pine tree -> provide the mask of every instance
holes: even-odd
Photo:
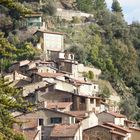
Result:
[[[93,8],[93,1],[91,0],[76,0],[78,10],[86,12],[92,12]]]
[[[93,0],[94,5],[94,9],[97,10],[103,10],[107,7],[105,1],[106,0]]]
[[[113,0],[112,7],[111,7],[113,12],[122,12],[122,9],[119,2],[117,1],[119,0]]]
[[[15,111],[19,111],[23,112],[27,111],[27,106],[28,104],[23,100],[21,94],[20,96],[20,91],[15,88],[11,87],[8,82],[4,80],[5,79],[0,77],[0,140],[16,140],[18,136],[19,135],[15,133],[12,128],[14,123],[16,122],[14,118],[11,114],[11,112]]]

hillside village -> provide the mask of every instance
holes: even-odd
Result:
[[[20,126],[16,124],[14,126],[14,130],[20,133],[24,134],[27,140],[86,140],[138,140],[140,136],[140,129],[138,125],[134,122],[127,119],[127,117],[119,113],[120,111],[118,105],[114,103],[119,102],[119,96],[111,94],[112,98],[103,99],[100,95],[100,91],[99,78],[102,70],[92,67],[88,67],[78,63],[74,58],[74,54],[69,53],[68,51],[64,51],[64,33],[47,31],[48,30],[38,30],[33,34],[37,34],[38,37],[42,36],[43,40],[41,43],[37,43],[36,46],[38,49],[42,49],[44,55],[43,59],[31,61],[29,60],[24,60],[16,62],[11,65],[9,69],[9,73],[4,73],[4,78],[9,80],[9,82],[12,82],[12,86],[16,87],[22,91],[22,97],[29,102],[34,105],[32,111],[24,114],[17,112],[12,113],[17,120],[23,122]],[[93,80],[84,77],[83,72],[89,72],[93,73]]]
[[[66,42],[66,36],[69,37],[68,33],[54,31],[52,23],[48,21],[44,22],[43,12],[35,12],[29,13],[21,17],[22,21],[21,27],[27,29],[19,30],[18,35],[23,41],[31,37],[35,38],[34,47],[39,53],[41,57],[31,60],[25,58],[24,60],[12,62],[9,68],[5,71],[1,69],[1,76],[13,87],[19,90],[23,99],[31,105],[31,109],[27,111],[11,111],[12,115],[18,123],[14,123],[12,127],[16,133],[21,134],[25,137],[25,140],[140,140],[140,123],[133,120],[130,120],[124,115],[120,113],[121,111],[119,107],[121,96],[119,96],[109,81],[102,80],[100,77],[102,73],[102,70],[93,66],[87,66],[84,64],[79,62],[75,59],[77,54],[71,52],[67,49],[68,45]],[[95,23],[94,14],[71,9],[72,5],[71,3],[67,4],[67,0],[62,0],[61,3],[57,3],[56,16],[68,22],[73,22],[70,26],[74,26],[76,28]],[[27,0],[27,2],[38,2],[42,7],[43,5],[42,0]],[[74,23],[73,21],[81,19],[83,22]],[[2,13],[0,17],[4,17]],[[107,92],[104,88],[108,88]],[[64,26],[67,28],[68,24]],[[9,26],[6,27],[8,31]]]

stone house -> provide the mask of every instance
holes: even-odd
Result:
[[[70,77],[66,75],[65,77],[64,75],[65,80],[61,80],[56,78],[55,81],[56,85],[56,89],[57,89],[69,92],[75,93],[81,95],[91,96],[95,96],[98,95],[99,91],[99,85],[96,83],[90,83],[83,80],[78,80]]]
[[[80,125],[81,124],[70,124],[72,125],[66,124],[58,124],[60,125],[55,125],[52,130],[50,134],[50,139],[48,140],[82,140],[82,129]]]
[[[34,73],[32,76],[33,83],[34,82],[47,81],[51,83],[54,83],[56,78],[62,80],[64,80],[64,74],[62,73],[50,73],[48,72],[42,73],[36,72],[38,73]]]
[[[98,126],[91,127],[84,130],[83,135],[83,140],[126,140],[126,134],[118,131],[111,127],[102,125],[96,125]]]
[[[24,26],[28,27],[26,28],[33,27],[37,27],[39,30],[41,28],[43,24],[42,19],[42,13],[33,13],[29,14],[25,14],[23,18],[24,18],[24,23],[23,21]]]
[[[124,123],[124,121],[127,119],[126,116],[123,115],[118,113],[106,111],[105,111],[98,113],[97,116],[99,120],[99,124],[101,124],[105,122],[111,122],[117,125],[124,126],[125,121]]]
[[[16,116],[16,118],[22,121],[22,120],[35,119],[38,121],[38,125],[40,126],[44,126],[56,124],[74,124],[75,122],[75,116],[73,115],[71,115],[67,113],[55,110],[53,110],[45,108],[41,108],[36,110],[35,110],[32,112],[24,114],[22,114],[18,116]]]
[[[42,134],[41,128],[42,127],[38,125],[38,120],[34,118],[22,118],[22,120],[20,119],[16,119],[16,121],[22,123],[21,125],[17,124],[14,124],[13,127],[14,131],[16,131],[18,133],[23,134],[26,140],[42,140],[41,137],[41,132]]]
[[[67,60],[69,59],[58,59],[57,64],[58,62],[58,67],[59,71],[70,75],[74,77],[78,77],[78,62],[74,60],[69,60],[71,59]]]
[[[23,97],[25,97],[29,95],[30,93],[34,93],[36,89],[38,89],[47,85],[48,83],[44,81],[40,81],[42,82],[29,83],[31,84],[23,85],[24,86],[21,85],[17,88],[21,89]],[[35,99],[34,98],[34,100],[35,100]]]
[[[42,50],[44,55],[44,59],[47,60],[56,60],[54,59],[58,58],[59,52],[63,52],[64,46],[64,33],[54,32],[42,30],[38,30],[33,34],[35,35],[39,38],[39,42],[37,44],[37,48]]]
[[[35,65],[31,67],[31,65],[27,67],[29,68],[26,69],[26,74],[30,76],[34,75],[33,74],[38,72],[39,73],[43,73],[47,72],[52,73],[56,73],[56,71],[58,71],[56,67],[54,62],[52,61],[33,61],[35,62],[31,62],[35,64]]]
[[[21,69],[20,68],[30,63],[30,61],[28,60],[22,60],[24,61],[19,61],[12,64],[9,68],[9,72],[17,71],[21,71]]]
[[[54,87],[52,87],[52,91],[48,91],[48,89],[44,90],[45,91],[37,90],[36,90],[35,94],[34,92],[37,103],[38,102],[46,101],[49,102],[70,102],[74,103],[72,105],[72,110],[85,111],[83,110],[90,111],[95,111],[96,113],[100,112],[101,108],[101,98],[92,96],[86,96],[80,95],[73,93],[60,90],[54,89]]]
[[[82,130],[84,130],[90,127],[92,127],[98,125],[98,119],[94,112],[92,111],[67,111],[69,112],[65,112],[67,113],[75,116],[76,119],[76,123],[80,123],[82,127]]]
[[[125,135],[125,140],[132,140],[132,131],[127,128],[120,126],[117,125],[109,122],[104,123],[105,126],[111,127],[116,131],[120,133],[126,134]]]
[[[25,75],[18,71],[13,71],[12,73],[4,74],[4,79],[7,80],[9,81],[7,82],[14,82],[13,85],[14,83],[15,85],[15,81],[25,80],[29,82],[31,82],[31,78]]]
[[[57,110],[62,112],[66,112],[71,110],[72,102],[51,102],[43,101],[45,102],[41,102],[40,105],[40,106],[53,110]]]

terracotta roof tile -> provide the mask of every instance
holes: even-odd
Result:
[[[72,102],[56,102],[54,103],[47,103],[47,108],[50,109],[55,109],[56,108],[60,109],[64,109],[69,106],[72,105]]]
[[[39,130],[25,130],[23,133],[25,136],[27,140],[35,140],[35,138],[39,132]]]
[[[115,117],[121,118],[125,118],[127,117],[123,115],[115,112],[105,111],[98,113],[99,114],[106,113],[111,115]]]
[[[133,130],[140,131],[140,128],[133,127],[129,127],[129,129],[133,131]]]
[[[114,124],[109,122],[104,123],[103,125],[115,128],[116,129],[122,130],[123,131],[127,133],[128,133],[132,132],[130,130],[120,126]]]
[[[128,136],[126,134],[115,131],[111,130],[110,132],[117,135],[124,137]]]
[[[31,118],[27,117],[29,118],[23,116],[21,117],[16,118],[17,121],[21,123],[22,123],[22,127],[23,129],[30,128],[36,128],[38,125],[38,119],[37,118],[29,117]]]
[[[75,115],[73,116],[83,118],[87,117],[87,116],[89,112],[87,111],[67,111],[69,112],[65,112],[71,115]]]
[[[54,78],[65,75],[62,73],[35,73],[38,75],[45,78]]]
[[[92,127],[91,127],[84,130],[84,131],[87,130],[94,128],[99,127],[105,128],[110,130],[114,130],[114,128],[108,126],[102,125],[97,125]]]
[[[69,124],[71,125],[65,124],[58,124],[60,125],[55,125],[52,131],[50,136],[53,137],[71,137],[75,136],[76,133],[79,127],[80,127],[79,124]]]

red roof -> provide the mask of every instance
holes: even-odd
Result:
[[[24,130],[24,132],[23,133],[27,140],[35,140],[36,137],[39,132],[39,130]]]
[[[72,105],[72,102],[56,102],[54,103],[47,103],[47,108],[50,109],[55,109],[56,108],[60,109],[64,109],[69,106]]]
[[[44,78],[54,78],[65,75],[62,73],[35,73],[38,75]]]
[[[124,120],[125,122],[130,123],[135,123],[132,121],[128,120]]]
[[[104,111],[97,114],[99,114],[106,113],[118,118],[125,118],[127,117],[123,115],[115,112]]]
[[[67,111],[69,112],[65,112],[76,117],[87,117],[86,113],[87,114],[90,112],[86,111]]]
[[[131,131],[123,127],[116,125],[112,123],[107,122],[102,125],[106,125],[110,127],[114,127],[113,128],[121,130],[127,133],[130,133]]]
[[[58,137],[56,138],[61,137],[74,137],[76,133],[80,126],[78,125],[80,124],[69,124],[71,125],[67,124],[58,124],[60,125],[55,125],[53,129],[52,130],[52,131],[50,135],[50,137]]]
[[[105,128],[110,130],[114,130],[114,128],[108,126],[102,125],[98,125],[91,127],[84,130],[88,130],[93,128],[100,127]]]
[[[129,129],[133,131],[133,130],[136,131],[140,131],[140,128],[133,127],[129,127]]]
[[[113,134],[120,135],[118,136],[126,137],[127,135],[126,134],[115,131],[111,130],[110,132]]]
[[[23,116],[21,117],[16,118],[16,121],[20,122],[21,124],[22,122],[22,127],[23,129],[30,128],[36,128],[38,125],[38,119],[36,118],[31,117],[29,118]],[[19,125],[18,127],[20,127]],[[16,128],[15,127],[15,129],[16,129]]]

